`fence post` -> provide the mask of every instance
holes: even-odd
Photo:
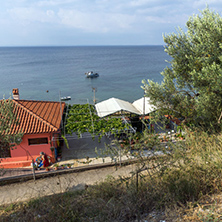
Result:
[[[32,158],[32,165],[33,175],[33,179],[36,180],[35,175],[35,169],[34,164],[34,160]]]

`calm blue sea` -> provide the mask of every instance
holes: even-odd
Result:
[[[166,61],[171,59],[164,51],[164,46],[81,46],[77,47],[0,47],[0,76],[1,80],[0,91],[0,98],[9,98],[13,88],[19,88],[20,95],[20,99],[59,101],[59,95],[64,96],[71,96],[71,103],[85,103],[88,99],[92,104],[93,98],[93,92],[92,88],[96,88],[96,98],[98,102],[114,97],[131,102],[140,98],[143,96],[143,91],[141,88],[141,81],[144,79],[151,79],[158,82],[162,82],[162,77],[160,74],[166,66],[170,66]],[[90,71],[98,72],[101,75],[95,79],[89,79],[85,78],[85,72]]]

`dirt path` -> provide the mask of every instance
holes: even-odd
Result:
[[[37,198],[43,196],[55,194],[73,190],[84,189],[86,184],[89,185],[95,184],[97,182],[104,181],[109,174],[115,177],[122,176],[130,175],[130,173],[135,169],[135,165],[129,165],[116,169],[116,167],[109,167],[98,169],[89,170],[81,172],[76,172],[68,174],[59,175],[55,175],[55,176],[42,179],[34,180],[2,186],[0,188],[0,205],[14,203],[14,202],[25,201],[33,198]]]

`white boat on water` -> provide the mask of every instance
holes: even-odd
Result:
[[[87,78],[92,78],[99,77],[99,74],[97,73],[93,73],[93,71],[88,71],[90,72],[86,72],[85,74]]]
[[[61,101],[66,101],[71,100],[71,96],[67,96],[65,97],[61,97]]]

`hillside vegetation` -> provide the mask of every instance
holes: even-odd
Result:
[[[222,135],[209,135],[202,132],[195,131],[193,132],[187,132],[185,141],[175,143],[168,143],[167,151],[161,156],[155,156],[146,160],[141,158],[138,164],[138,173],[134,172],[127,178],[122,178],[116,179],[109,177],[102,183],[87,187],[83,191],[65,193],[33,200],[27,202],[8,205],[0,208],[1,221],[137,221],[146,221],[159,221],[160,219],[168,221],[222,221],[222,198],[220,194],[222,189],[221,171],[222,167]]]

